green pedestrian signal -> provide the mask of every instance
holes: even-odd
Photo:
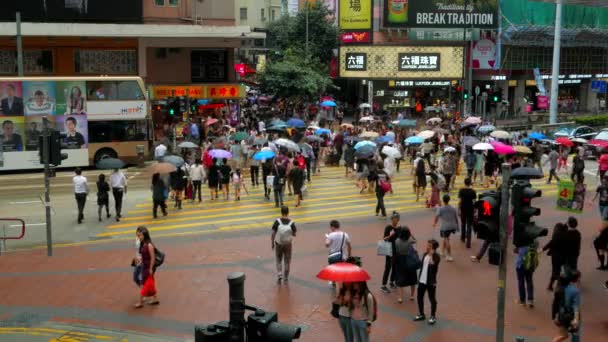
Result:
[[[174,109],[172,108],[169,109],[169,114],[172,115],[176,114],[175,113]]]
[[[463,99],[466,100],[469,98],[468,92],[466,91],[464,91],[463,95]]]
[[[498,102],[499,101],[499,97],[496,95],[494,95],[493,98],[493,102]]]

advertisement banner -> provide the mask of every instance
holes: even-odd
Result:
[[[59,114],[86,114],[86,98],[85,93],[86,89],[84,81],[58,81],[56,83],[57,105],[56,112]]]
[[[496,56],[497,48],[496,44],[493,40],[489,39],[482,39],[474,43],[472,55],[472,65],[473,69],[480,69],[489,70],[494,69],[496,62]]]
[[[549,107],[549,100],[548,96],[539,95],[536,97],[537,103],[537,108],[540,109],[548,109]]]
[[[33,115],[56,115],[55,81],[34,81],[32,82],[23,82],[24,104],[24,111],[26,116]]]
[[[585,195],[586,189],[584,183],[575,184],[570,181],[563,180],[558,183],[557,210],[561,210],[571,212],[582,213],[585,201]]]
[[[62,149],[74,150],[77,149],[86,149],[88,145],[88,130],[87,115],[66,115],[64,116],[59,116],[55,117],[55,127],[64,137],[63,143],[64,147]]]
[[[127,101],[129,102],[121,101],[90,101],[87,103],[88,115],[91,120],[117,120],[132,119],[130,120],[143,119],[146,117],[146,101]]]
[[[371,35],[370,31],[345,31],[340,34],[340,39],[341,43],[346,44],[370,44],[372,40],[371,39]]]
[[[339,0],[339,28],[342,30],[370,30],[372,27],[372,0]]]
[[[459,0],[384,0],[384,27],[424,27],[447,28],[460,28],[473,26],[476,28],[496,28],[500,19],[498,16],[498,0],[473,1]]]
[[[24,114],[22,84],[21,82],[0,82],[0,116],[23,116]]]
[[[152,99],[163,99],[169,97],[181,97],[186,96],[186,91],[191,99],[192,98],[201,99],[205,97],[205,92],[204,87],[199,85],[187,86],[164,86],[160,85],[158,86],[153,86],[151,91]]]
[[[536,85],[541,95],[546,95],[546,90],[544,85],[543,76],[542,74],[541,76],[540,69],[538,68],[534,68],[533,71],[534,76]]]
[[[383,79],[446,80],[462,79],[462,73],[463,47],[431,46],[342,46],[339,51],[340,63],[340,76],[347,78]]]

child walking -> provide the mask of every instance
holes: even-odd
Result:
[[[111,216],[109,212],[109,194],[110,188],[108,183],[105,178],[105,174],[99,174],[97,184],[97,193],[98,215],[98,219],[101,223],[102,219],[102,215],[101,217],[103,207],[105,206],[107,218],[110,218]]]
[[[241,171],[240,169],[236,169],[232,174],[232,181],[234,189],[235,199],[235,201],[240,201],[241,187],[248,193],[248,192],[244,183],[242,180]]]

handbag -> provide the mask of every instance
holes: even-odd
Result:
[[[342,238],[341,245],[339,251],[332,253],[328,256],[328,263],[331,264],[332,264],[344,261],[343,260],[343,251],[342,253],[344,243],[345,233],[342,234]]]
[[[393,254],[392,248],[392,244],[388,241],[384,240],[379,240],[377,244],[377,255],[380,256],[387,256],[391,257]]]
[[[156,268],[160,266],[164,263],[165,258],[165,254],[159,250],[155,247],[154,250],[155,254],[154,267]]]

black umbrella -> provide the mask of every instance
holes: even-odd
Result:
[[[320,137],[315,135],[309,135],[311,136],[306,136],[306,140],[309,142],[321,142],[325,141]]]
[[[543,178],[543,175],[538,169],[530,167],[519,167],[514,170],[511,175],[511,178],[516,179],[539,179]]]
[[[99,169],[118,169],[123,168],[126,164],[122,160],[115,158],[105,158],[101,160],[96,164],[96,168]]]
[[[481,141],[477,138],[472,136],[465,136],[463,139],[463,143],[467,146],[473,146]]]

